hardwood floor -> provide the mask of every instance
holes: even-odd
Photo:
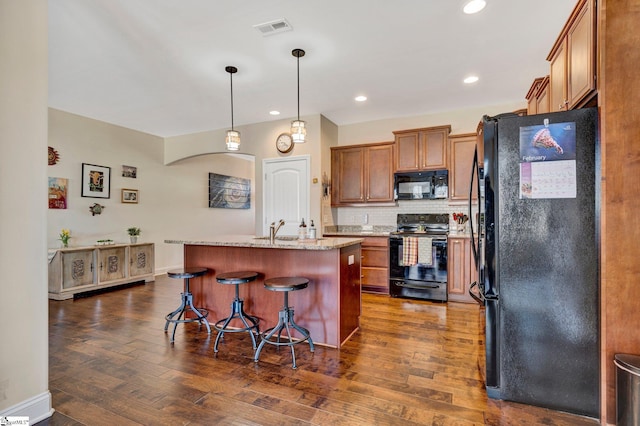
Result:
[[[76,300],[49,301],[50,386],[55,414],[41,425],[296,425],[301,424],[334,425],[597,425],[595,420],[539,408],[487,399],[477,365],[479,312],[478,306],[452,303],[445,304],[397,299],[367,294],[363,295],[361,328],[341,350],[317,346],[313,355],[306,344],[296,346],[298,370],[291,369],[291,355],[288,350],[265,346],[259,363],[254,363],[250,338],[244,333],[227,334],[217,357],[213,357],[214,329],[210,336],[195,324],[179,325],[174,346],[169,343],[170,335],[164,333],[164,316],[177,306],[182,283],[163,276],[148,284]]]

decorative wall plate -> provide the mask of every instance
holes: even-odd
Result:
[[[90,212],[91,210],[92,216],[99,215],[100,215],[105,207],[106,206],[101,205],[97,203],[94,203],[93,205],[89,207]]]
[[[53,165],[57,164],[60,159],[58,152],[52,147],[48,146],[48,165]]]

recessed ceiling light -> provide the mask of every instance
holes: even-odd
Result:
[[[479,79],[479,77],[474,75],[470,76],[469,76],[464,79],[463,82],[467,84],[471,84],[477,82]]]
[[[275,116],[279,115],[280,113],[280,112],[276,110],[273,110],[269,112],[270,115]]]
[[[362,95],[355,97],[355,101],[359,102],[363,102],[367,100],[367,97],[363,95]]]
[[[466,4],[463,8],[464,13],[469,14],[473,14],[478,12],[482,10],[486,5],[486,1],[484,0],[472,0],[467,3]]]

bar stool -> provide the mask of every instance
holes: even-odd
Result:
[[[177,270],[168,271],[167,276],[171,278],[184,279],[184,290],[181,294],[181,305],[174,311],[166,315],[166,321],[164,331],[167,332],[170,323],[175,324],[170,342],[174,344],[176,328],[179,323],[198,322],[206,326],[209,335],[211,331],[209,324],[206,320],[208,314],[208,310],[194,307],[193,302],[193,297],[190,291],[190,286],[189,279],[203,276],[208,272],[208,268],[198,267],[190,267]],[[186,318],[186,314],[187,310],[191,310],[196,316],[196,318]]]
[[[240,271],[238,272],[231,272],[218,274],[216,278],[217,282],[221,284],[231,285],[235,285],[235,297],[231,304],[231,314],[227,318],[217,321],[214,326],[218,333],[214,346],[214,353],[218,353],[218,345],[220,340],[226,332],[248,332],[251,338],[254,350],[257,348],[256,340],[252,331],[254,328],[259,336],[259,319],[244,312],[243,305],[243,300],[239,296],[239,285],[253,281],[258,277],[258,272],[248,271]],[[227,328],[230,323],[233,319],[240,319],[245,327],[231,329]]]
[[[278,277],[265,280],[264,285],[265,289],[272,291],[284,292],[284,306],[279,312],[279,318],[276,326],[265,331],[261,336],[262,340],[255,354],[254,361],[258,363],[261,350],[265,344],[270,344],[278,347],[283,346],[288,346],[291,348],[293,369],[297,368],[294,345],[307,341],[310,347],[310,351],[314,353],[314,345],[308,330],[295,323],[294,318],[294,309],[288,305],[288,296],[290,291],[302,290],[308,286],[309,279],[301,277]],[[302,339],[294,341],[291,335],[291,328],[295,329],[302,335]],[[288,340],[281,343],[281,335],[283,330],[286,330]],[[277,341],[270,340],[277,332]]]

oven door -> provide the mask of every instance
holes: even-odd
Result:
[[[432,238],[432,247],[433,259],[430,265],[420,263],[409,266],[403,265],[403,237],[399,235],[394,235],[390,236],[390,265],[389,274],[391,279],[395,279],[415,281],[426,281],[443,283],[447,283],[447,240],[446,236],[433,236],[426,234],[411,234],[410,236],[419,238],[428,237]]]

